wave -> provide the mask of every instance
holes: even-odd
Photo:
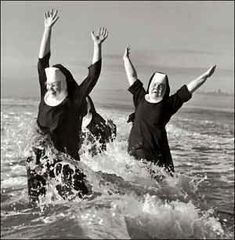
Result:
[[[92,186],[93,192],[82,199],[75,197],[70,200],[61,198],[55,193],[52,180],[48,186],[47,194],[36,209],[28,208],[27,178],[25,166],[26,160],[23,153],[29,142],[32,127],[35,122],[35,110],[12,111],[13,115],[3,112],[2,117],[3,121],[2,142],[2,178],[2,230],[1,237],[6,238],[89,238],[95,239],[102,238],[120,238],[124,239],[135,238],[151,239],[155,238],[186,239],[221,239],[234,237],[232,227],[234,217],[224,211],[220,218],[216,211],[215,205],[231,205],[231,192],[233,188],[233,172],[233,156],[228,154],[233,153],[233,136],[229,133],[225,136],[219,134],[223,129],[220,125],[216,125],[218,133],[213,135],[210,131],[205,132],[205,125],[214,128],[213,121],[206,119],[196,121],[180,116],[172,121],[167,128],[170,145],[178,174],[173,177],[164,174],[162,169],[142,161],[137,161],[127,153],[127,144],[128,134],[131,126],[126,123],[126,112],[103,108],[99,110],[104,117],[108,118],[112,117],[117,125],[118,136],[115,141],[107,145],[107,151],[93,157],[89,153],[90,144],[82,146],[81,153],[81,162],[74,162],[64,157],[64,161],[77,166],[86,173],[88,181]],[[155,178],[150,174],[150,170],[155,171]],[[197,130],[201,127],[202,131],[196,131],[193,127],[197,125]],[[207,200],[212,197],[212,203]]]

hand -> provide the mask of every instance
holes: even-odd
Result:
[[[130,47],[129,46],[125,48],[125,53],[124,51],[123,59],[129,58],[130,52]]]
[[[206,78],[211,77],[214,72],[216,68],[216,65],[215,65],[211,67],[202,75],[205,79]]]
[[[93,30],[91,33],[91,36],[93,41],[94,41],[95,44],[100,45],[108,36],[108,32],[106,28],[99,28],[99,33],[97,34],[95,34]]]
[[[45,12],[44,23],[45,28],[51,28],[59,18],[57,15],[58,11],[56,10],[55,12],[52,8],[52,10]]]

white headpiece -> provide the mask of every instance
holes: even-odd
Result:
[[[49,67],[45,69],[47,80],[49,82],[61,81],[65,81],[66,79],[65,75],[62,73],[60,69],[53,67]]]
[[[166,74],[157,72],[154,74],[154,76],[152,80],[153,81],[161,82],[166,78]]]
[[[47,82],[56,82],[60,81],[61,83],[61,89],[62,91],[66,91],[67,89],[67,85],[66,78],[65,76],[59,68],[53,67],[49,67],[45,69],[46,74]]]

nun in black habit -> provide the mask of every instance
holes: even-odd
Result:
[[[129,122],[133,122],[128,141],[128,152],[138,160],[143,159],[150,161],[163,168],[172,174],[174,171],[174,166],[168,142],[167,133],[165,127],[171,118],[181,107],[181,106],[191,98],[194,91],[206,81],[206,79],[212,75],[216,66],[211,67],[210,69],[200,76],[186,85],[183,85],[177,92],[170,96],[170,89],[167,74],[160,72],[155,72],[151,77],[148,84],[147,91],[143,88],[143,83],[138,79],[136,71],[129,57],[130,49],[126,48],[123,58],[124,62],[124,65],[130,86],[128,90],[132,93],[135,110],[135,112],[130,115],[128,121]]]
[[[30,200],[33,203],[38,201],[40,196],[46,195],[46,187],[49,179],[61,174],[64,183],[60,183],[55,187],[60,195],[65,198],[72,193],[75,189],[79,197],[89,193],[89,189],[84,172],[76,167],[73,167],[69,164],[63,164],[64,159],[80,160],[79,151],[82,143],[81,136],[81,128],[83,115],[86,99],[96,84],[100,74],[101,68],[101,46],[108,35],[106,28],[100,28],[98,35],[91,31],[91,35],[94,45],[94,49],[92,63],[89,67],[87,76],[80,85],[77,84],[69,70],[60,64],[49,66],[49,61],[51,53],[50,45],[51,39],[52,27],[58,19],[57,11],[52,10],[45,13],[44,24],[44,30],[41,42],[37,67],[40,87],[40,101],[37,119],[37,125],[33,135],[31,147],[26,165],[28,178],[28,189]]]

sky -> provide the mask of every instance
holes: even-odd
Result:
[[[53,8],[59,11],[59,19],[53,28],[51,43],[51,64],[61,63],[70,69],[78,83],[82,82],[88,72],[88,68],[91,63],[93,51],[93,44],[90,34],[91,30],[96,30],[100,27],[107,27],[109,35],[102,48],[102,57],[103,61],[101,75],[98,83],[93,92],[98,98],[106,92],[117,95],[121,91],[127,90],[128,84],[125,74],[122,57],[124,50],[128,44],[131,48],[131,59],[137,71],[138,77],[146,87],[150,77],[154,71],[167,72],[171,87],[173,91],[192,80],[208,69],[212,65],[217,64],[216,73],[201,87],[199,91],[218,91],[218,89],[230,93],[234,93],[234,1],[116,1],[7,1],[1,1],[1,97],[39,97],[38,77],[36,68],[40,43],[44,27],[43,21],[45,11]]]

